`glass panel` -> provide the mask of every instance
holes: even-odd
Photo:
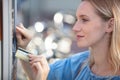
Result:
[[[31,53],[38,54],[42,54],[46,55],[47,59],[49,63],[57,60],[63,58],[67,57],[80,51],[87,50],[85,49],[79,49],[77,46],[73,36],[72,27],[74,25],[75,19],[75,15],[76,9],[79,4],[80,0],[43,0],[17,0],[18,11],[17,17],[18,23],[23,23],[24,26],[31,31],[34,35],[34,37],[27,47],[27,48]],[[18,80],[26,80],[27,78],[23,70],[20,69],[22,68],[18,61],[18,77],[17,75]]]

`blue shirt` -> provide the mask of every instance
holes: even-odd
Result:
[[[58,61],[53,64],[50,64],[50,72],[49,72],[47,80],[120,80],[120,76],[103,76],[105,77],[96,75],[93,73],[92,74],[92,70],[91,72],[88,62],[87,64],[83,66],[83,61],[84,63],[86,59],[87,60],[89,56],[89,51],[84,51],[86,52],[82,52],[74,55],[68,58],[61,60]]]

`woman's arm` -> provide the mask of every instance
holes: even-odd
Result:
[[[32,68],[31,68],[29,63],[22,60],[20,60],[20,61],[25,72],[29,79],[30,80],[35,80],[34,77],[35,79],[35,74],[33,74]]]
[[[31,55],[30,53],[29,58],[30,58],[30,62],[33,72],[35,75],[35,79],[33,80],[47,80],[47,77],[50,70],[48,63],[45,57],[41,55],[36,55],[38,56],[34,55]]]
[[[22,24],[18,24],[20,25],[17,25],[16,30],[17,43],[18,47],[20,47],[26,49],[26,48],[28,44],[32,38],[31,34],[29,33],[29,29],[28,31]],[[35,78],[32,70],[29,63],[22,60],[20,60],[20,61],[25,72],[29,78],[29,80],[34,80],[34,78]]]
[[[30,61],[30,63],[25,62],[21,60],[21,61],[23,68],[28,76],[30,80],[46,80],[49,72],[49,66],[45,57],[40,55],[37,56],[33,55],[29,55]],[[17,42],[19,43],[17,43],[19,47],[24,48],[25,49],[32,38],[31,35],[25,27],[21,24],[20,25],[19,24],[17,28],[16,26],[16,32]]]

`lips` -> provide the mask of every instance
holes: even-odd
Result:
[[[77,40],[79,40],[85,37],[82,35],[76,35]]]

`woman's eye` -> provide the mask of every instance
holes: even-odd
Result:
[[[85,19],[82,19],[81,18],[82,22],[85,22],[89,20]]]
[[[87,19],[82,18],[84,19],[77,19],[77,17],[75,21],[78,22],[76,21],[85,22],[90,21]]]
[[[75,17],[75,22],[78,21],[77,17],[76,19]]]

